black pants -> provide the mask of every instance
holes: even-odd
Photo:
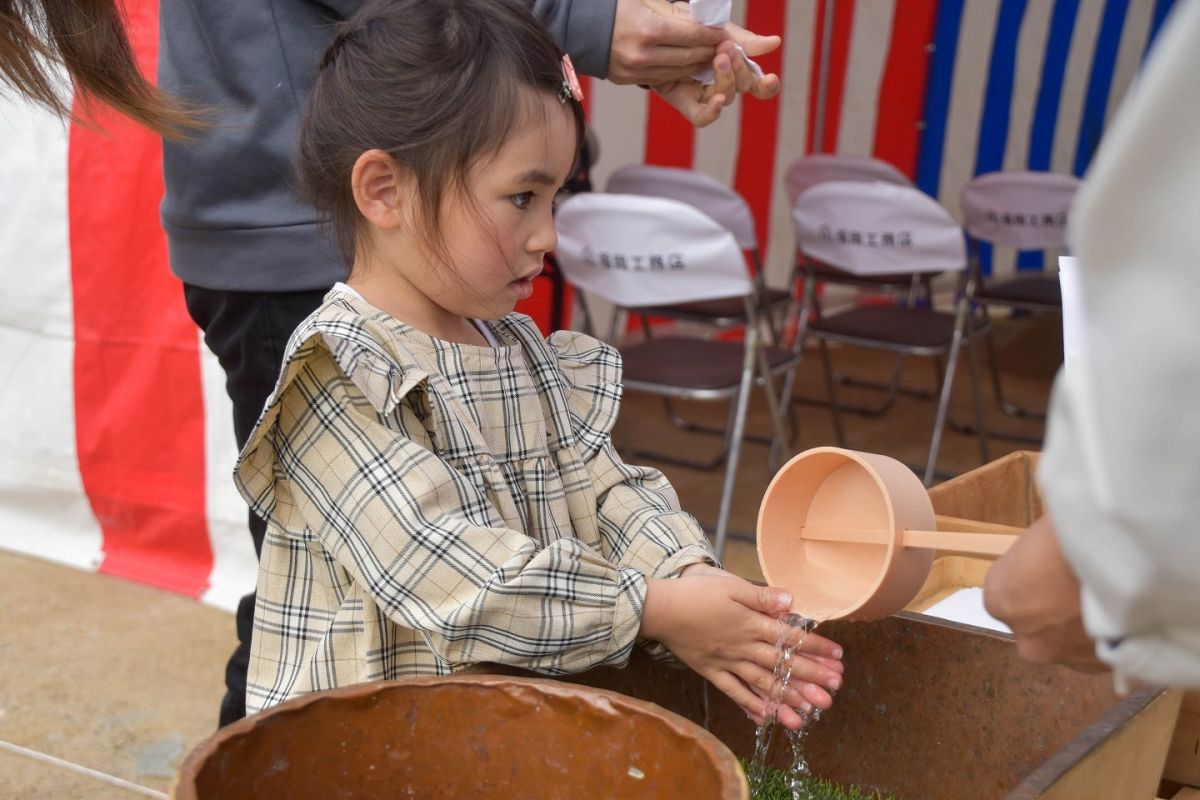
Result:
[[[234,430],[239,450],[245,444],[277,380],[286,344],[291,334],[301,321],[319,306],[326,290],[279,293],[212,290],[184,284],[186,305],[192,318],[204,332],[206,344],[218,358],[226,377],[226,390],[233,404]],[[256,594],[252,593],[240,598],[236,616],[238,645],[226,666],[226,693],[220,706],[219,725],[223,726],[245,716],[245,692]],[[249,512],[249,526],[256,554],[260,554],[266,522]]]

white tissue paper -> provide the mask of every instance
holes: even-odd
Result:
[[[920,613],[950,621],[989,629],[1005,633],[1011,633],[1011,628],[988,614],[983,604],[983,589],[978,587],[970,587],[960,589]]]
[[[1079,285],[1079,270],[1077,258],[1069,256],[1059,256],[1059,279],[1062,292],[1062,317],[1064,356],[1064,369],[1070,370],[1072,365],[1081,362],[1085,356],[1086,337],[1081,289]]]
[[[701,24],[714,27],[724,26],[731,19],[732,0],[690,0],[689,5],[692,19]]]
[[[689,0],[689,8],[692,19],[701,24],[712,27],[722,27],[731,20],[732,0]],[[696,73],[693,78],[705,86],[712,85],[715,81],[714,70],[709,67]],[[764,75],[763,70],[751,59],[747,55],[741,45],[736,45],[737,49],[747,66],[760,78]]]

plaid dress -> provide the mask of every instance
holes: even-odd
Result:
[[[614,349],[580,333],[558,332],[545,341],[528,318],[514,313],[489,325],[502,347],[477,347],[436,340],[347,294],[335,292],[291,337],[280,380],[236,466],[235,483],[254,511],[269,522],[260,562],[247,699],[248,711],[261,710],[295,695],[368,680],[451,673],[485,661],[557,674],[626,663],[638,633],[647,577],[671,577],[693,562],[717,562],[695,519],[680,510],[676,494],[659,471],[622,463],[609,438],[620,401],[620,358]]]

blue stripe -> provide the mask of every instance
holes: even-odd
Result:
[[[1145,50],[1143,53],[1143,60],[1150,49],[1171,9],[1173,8],[1174,0],[1157,0],[1152,17]]]
[[[1057,0],[1051,16],[1039,87],[1029,137],[1027,168],[1034,171],[1048,171],[1051,167],[1053,146],[1065,73],[1073,34],[1078,14],[1079,0]],[[1018,254],[1017,270],[1041,270],[1043,266],[1043,251],[1026,252]]]
[[[1043,63],[1041,79],[1030,132],[1028,166],[1030,170],[1050,170],[1053,146],[1066,67],[1079,6],[1079,0],[1057,0],[1052,14]]]
[[[979,131],[974,174],[978,175],[1002,169],[1007,139],[1012,100],[1017,47],[1021,25],[1026,9],[1026,0],[1003,0],[997,16]],[[985,275],[991,273],[992,245],[980,242],[978,252],[981,267]]]
[[[965,0],[942,0],[938,5],[933,44],[934,48],[926,84],[923,115],[924,127],[920,142],[916,172],[916,185],[936,199],[939,189],[956,53]]]
[[[976,156],[975,175],[1002,169],[1003,165],[1012,101],[1017,47],[1021,25],[1026,9],[1026,0],[1003,0],[997,18],[980,125]]]
[[[1086,170],[1099,143],[1103,128],[1116,61],[1129,0],[1108,0],[1104,11],[1093,57],[1075,154],[1074,173],[1081,177]]]

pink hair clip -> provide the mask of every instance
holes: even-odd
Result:
[[[584,98],[581,86],[569,55],[564,54],[562,58],[562,68],[564,80],[560,89],[559,96],[560,102],[565,103],[568,99],[572,98],[578,102],[582,103]]]

